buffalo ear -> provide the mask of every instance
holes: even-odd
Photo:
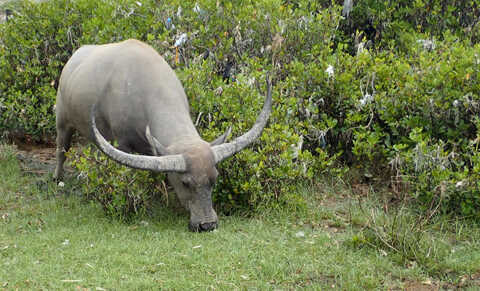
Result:
[[[231,126],[230,126],[225,133],[216,139],[214,141],[210,142],[210,146],[214,146],[223,144],[226,140],[229,135],[230,135],[232,128]]]
[[[145,135],[149,144],[150,144],[151,149],[154,156],[164,155],[168,155],[168,151],[166,147],[161,144],[153,135],[152,137],[149,126],[148,124],[146,127]]]

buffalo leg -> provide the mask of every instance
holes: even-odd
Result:
[[[71,140],[73,133],[73,129],[65,129],[57,127],[56,150],[56,157],[57,163],[54,175],[55,180],[59,180],[63,178],[63,165],[66,159],[65,154],[69,149],[71,145]]]

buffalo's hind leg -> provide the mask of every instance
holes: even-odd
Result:
[[[56,163],[57,161],[54,177],[55,180],[61,180],[63,177],[63,171],[64,173],[63,165],[66,159],[65,154],[69,149],[71,145],[71,141],[73,133],[73,129],[69,128],[64,128],[57,126],[56,150]]]

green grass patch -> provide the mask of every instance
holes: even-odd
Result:
[[[65,181],[65,187],[60,187],[49,181],[47,175],[33,175],[23,172],[12,148],[7,146],[0,146],[0,289],[73,289],[79,287],[94,290],[214,289],[218,290],[233,289],[287,290],[300,288],[356,290],[375,289],[400,289],[413,286],[478,288],[480,282],[476,276],[480,273],[480,228],[467,222],[441,217],[432,220],[420,230],[413,224],[419,216],[412,209],[402,208],[385,212],[380,198],[382,193],[373,193],[359,198],[349,186],[337,181],[323,181],[321,185],[298,186],[298,195],[303,195],[308,204],[302,209],[266,209],[253,217],[221,216],[219,230],[207,233],[192,233],[187,230],[188,217],[171,206],[158,205],[151,214],[142,216],[127,224],[106,217],[100,206],[83,200],[75,178]],[[393,244],[397,250],[390,248],[387,244]],[[411,257],[410,252],[419,253]],[[400,243],[405,236],[406,243]],[[409,236],[404,233],[411,229]]]

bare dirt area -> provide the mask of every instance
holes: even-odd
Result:
[[[39,143],[36,142],[27,135],[16,134],[9,137],[8,142],[9,143],[15,146],[17,152],[16,157],[21,163],[22,170],[27,173],[40,175],[52,173],[52,175],[56,165],[56,147],[54,139],[50,137],[45,139],[43,142]],[[72,147],[77,149],[87,142],[80,137],[74,136]],[[64,164],[64,166],[66,173],[74,171],[69,166],[68,162]]]
[[[17,153],[16,156],[20,163],[22,170],[26,173],[37,175],[44,175],[53,174],[56,164],[56,149],[54,141],[46,144],[37,144],[29,140],[21,141],[17,139],[11,142],[15,147]],[[68,162],[64,164],[64,170],[68,173],[73,171]],[[71,147],[78,148],[82,146],[79,144],[76,143]]]
[[[22,170],[29,173],[36,174],[47,174],[53,172],[55,165],[55,147],[48,145],[40,145],[20,144],[16,144],[17,152],[17,158],[21,163]]]

